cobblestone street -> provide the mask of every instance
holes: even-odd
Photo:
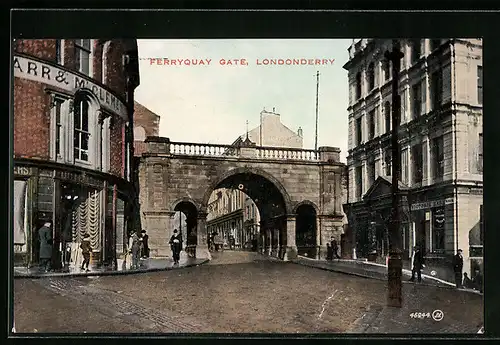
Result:
[[[200,266],[134,275],[65,278],[15,279],[14,312],[17,332],[153,332],[169,333],[173,332],[302,333],[328,332],[393,333],[440,332],[475,333],[483,320],[483,307],[482,296],[438,287],[403,284],[404,307],[396,310],[385,307],[386,283],[382,281],[311,268],[295,264],[269,260],[255,253],[226,251],[214,253],[212,262]],[[431,313],[436,309],[443,310],[444,318],[438,322],[431,319],[414,319],[409,315],[413,312]]]

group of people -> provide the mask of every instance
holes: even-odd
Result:
[[[142,230],[139,236],[136,231],[132,231],[129,240],[128,247],[128,251],[131,255],[132,259],[132,263],[131,268],[135,269],[139,268],[139,262],[141,258],[145,259],[149,257],[149,237],[146,232],[146,230]]]
[[[331,240],[331,241],[327,243],[327,260],[333,260],[334,258],[339,259],[341,258],[338,253],[338,244],[334,237],[332,235]]]
[[[481,292],[483,291],[483,279],[478,268],[475,269],[475,274],[473,279],[469,278],[467,273],[463,273],[463,266],[464,262],[463,257],[463,251],[460,249],[458,249],[457,254],[454,255],[452,262],[455,280],[455,284],[457,288],[468,288],[475,289]],[[419,247],[415,246],[413,249],[411,260],[412,274],[410,281],[415,281],[415,275],[417,275],[418,282],[422,282],[421,273],[422,268],[425,268],[424,257]]]

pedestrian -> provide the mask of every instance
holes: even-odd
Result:
[[[171,237],[169,243],[171,246],[172,253],[174,261],[174,264],[179,264],[180,254],[180,252],[182,248],[182,239],[180,235],[178,233],[177,229],[174,229],[174,233]]]
[[[92,254],[90,254],[92,250],[90,242],[90,235],[86,233],[83,237],[80,247],[82,250],[82,254],[84,259],[81,266],[81,270],[86,270],[87,273],[89,271],[90,255]]]
[[[332,257],[332,261],[334,257],[335,258],[340,259],[340,256],[338,254],[338,246],[337,242],[333,236],[331,238],[331,243]]]
[[[150,254],[148,240],[149,238],[148,233],[147,235],[146,230],[143,229],[141,232],[142,246],[142,250],[141,257],[144,258],[149,258],[149,252]]]
[[[464,272],[463,275],[463,283],[462,283],[465,288],[474,288],[473,282],[468,276],[466,272]]]
[[[135,230],[132,230],[131,237],[130,235],[128,249],[129,251],[132,255],[132,262],[131,269],[135,269],[139,268],[139,261],[141,244],[140,243],[140,239]]]
[[[462,279],[463,261],[462,250],[458,249],[457,253],[453,258],[453,268],[455,275],[455,281],[457,289],[462,287]]]
[[[482,293],[483,291],[483,278],[481,274],[479,268],[478,270],[476,267],[474,276],[472,280],[472,284],[473,288],[477,290]]]
[[[421,282],[422,278],[421,277],[421,269],[425,267],[424,262],[424,258],[421,252],[419,247],[415,246],[414,246],[411,260],[412,270],[412,275],[410,279],[410,281],[415,281],[415,273],[417,276],[418,282]]]
[[[38,233],[39,237],[39,248],[40,268],[46,272],[51,271],[51,264],[53,249],[53,242],[52,231],[50,222],[45,222],[43,226],[39,229]]]
[[[330,244],[330,243],[325,244],[327,245],[327,251],[326,260],[330,261],[331,260],[333,259],[333,253],[332,248]]]

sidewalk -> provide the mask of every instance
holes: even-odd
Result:
[[[140,260],[140,267],[137,269],[132,269],[122,264],[124,260],[118,260],[118,267],[114,270],[109,267],[96,268],[92,269],[88,272],[83,271],[78,268],[71,268],[67,271],[42,272],[36,267],[32,268],[20,267],[14,267],[14,278],[33,278],[56,277],[68,277],[91,276],[118,275],[132,274],[168,270],[196,266],[210,261],[206,259],[195,259],[186,257],[184,258],[181,257],[179,264],[175,266],[171,258],[151,258]]]
[[[298,258],[292,261],[297,264],[327,270],[369,278],[387,281],[388,277],[386,265],[359,260],[338,259],[331,261],[321,260],[317,260],[299,256]],[[409,281],[411,274],[411,270],[403,269],[402,281],[406,284],[415,284],[431,286],[436,286],[442,288],[456,289],[455,284],[426,274],[422,274],[422,283],[414,283]],[[479,291],[470,289],[458,289],[460,290],[482,295]]]

